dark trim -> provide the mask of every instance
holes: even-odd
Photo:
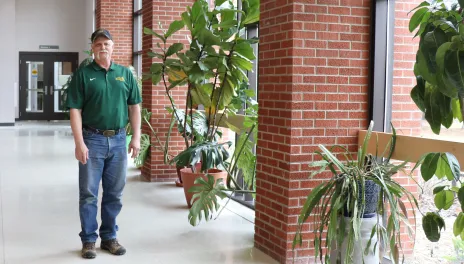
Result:
[[[4,127],[15,126],[15,123],[0,123],[0,127]]]
[[[136,17],[142,15],[143,11],[142,13],[142,9],[138,9],[140,10],[134,12],[133,15],[133,17]]]
[[[231,195],[233,196],[228,195],[228,197],[229,197],[234,201],[249,208],[253,210],[255,210],[255,207],[254,200],[252,201],[245,201],[239,196]]]
[[[371,15],[374,19],[371,20],[370,60],[369,83],[369,121],[374,120],[374,131],[388,132],[390,128],[389,124],[391,120],[392,81],[393,45],[394,11],[394,0],[377,0],[372,2]]]

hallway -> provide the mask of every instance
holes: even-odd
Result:
[[[69,124],[63,123],[17,123],[15,127],[0,127],[0,264],[48,264],[53,263],[64,264],[89,262],[102,264],[109,263],[171,264],[198,263],[278,263],[253,247],[254,229],[254,211],[232,202],[228,206],[217,220],[213,220],[207,223],[203,222],[197,227],[191,227],[187,220],[188,212],[182,188],[176,188],[173,182],[161,183],[142,182],[139,176],[140,172],[129,164],[128,178],[123,198],[123,208],[118,220],[120,241],[127,249],[127,255],[119,257],[99,250],[100,239],[97,243],[97,258],[93,260],[83,260],[80,256],[80,240],[78,235],[80,228],[78,209],[78,172],[77,162],[74,157],[74,145]]]

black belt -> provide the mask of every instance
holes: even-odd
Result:
[[[107,137],[111,137],[119,134],[125,132],[125,128],[122,128],[114,130],[102,130],[91,127],[87,125],[83,125],[83,128],[97,134],[103,135]]]

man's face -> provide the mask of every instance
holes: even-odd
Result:
[[[113,42],[110,40],[104,37],[99,37],[93,42],[92,46],[92,50],[95,55],[96,60],[103,60],[110,59],[113,51]]]

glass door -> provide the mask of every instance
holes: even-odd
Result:
[[[63,100],[63,87],[67,82],[70,75],[77,69],[78,57],[78,53],[32,53],[20,52],[20,71],[19,76],[20,92],[19,96],[20,100],[20,120],[63,120],[67,119],[67,112]]]

